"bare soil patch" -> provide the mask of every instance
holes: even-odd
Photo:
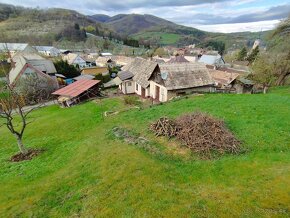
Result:
[[[37,156],[43,152],[45,151],[42,149],[29,149],[27,153],[28,154],[17,153],[17,154],[12,156],[10,159],[11,162],[19,162],[28,160],[32,160],[33,158]]]

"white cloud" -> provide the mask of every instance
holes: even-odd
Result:
[[[247,23],[229,24],[206,25],[191,25],[191,26],[205,31],[214,32],[230,33],[235,32],[247,32],[245,31],[254,32],[258,32],[262,30],[263,31],[274,29],[274,27],[281,21],[279,20],[272,20],[270,21],[264,21]]]

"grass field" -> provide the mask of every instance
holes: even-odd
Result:
[[[142,38],[146,39],[155,38],[160,39],[159,43],[163,45],[169,45],[177,43],[181,36],[177,34],[170,33],[154,32],[146,32],[142,33],[133,35],[133,38],[138,39],[142,37]]]
[[[44,153],[31,161],[19,163],[12,163],[6,160],[17,151],[14,139],[4,128],[0,128],[0,217],[7,217],[129,217],[290,217],[290,153],[289,149],[290,111],[290,87],[273,89],[269,95],[231,95],[213,94],[185,99],[142,110],[133,110],[103,119],[101,115],[104,110],[119,110],[126,107],[120,99],[107,99],[100,102],[89,102],[72,108],[64,109],[54,106],[41,109],[33,114],[36,120],[27,130],[24,140],[29,147],[47,149]],[[199,160],[186,149],[178,146],[176,142],[163,139],[157,139],[147,130],[150,122],[164,115],[173,117],[196,110],[205,111],[217,117],[224,119],[227,125],[243,143],[248,152],[237,156],[226,156],[216,160]],[[161,153],[151,152],[116,139],[108,132],[115,126],[125,127],[141,134],[151,140]]]

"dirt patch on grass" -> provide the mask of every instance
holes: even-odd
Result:
[[[29,149],[27,153],[27,154],[23,155],[25,154],[19,153],[17,154],[12,156],[10,159],[11,162],[19,162],[28,160],[32,160],[35,157],[39,155],[45,151],[42,149]]]

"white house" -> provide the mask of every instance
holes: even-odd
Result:
[[[148,97],[150,97],[150,84],[149,80],[151,76],[154,72],[160,72],[159,67],[157,63],[152,61],[150,61],[140,58],[136,58],[133,62],[123,67],[122,70],[123,71],[129,72],[134,75],[133,79],[132,79],[134,87],[134,92],[138,95],[142,96],[143,98]]]
[[[36,52],[36,50],[28,44],[26,43],[0,43],[0,53],[8,52],[9,51],[11,56],[13,57],[17,52]]]
[[[86,61],[78,54],[74,53],[70,53],[68,54],[64,56],[63,55],[63,60],[68,62],[68,64],[76,66],[80,66],[78,67],[83,68],[87,67]]]
[[[50,46],[34,46],[35,49],[40,53],[46,56],[56,57],[60,55],[61,53],[62,52],[58,49],[54,47]]]
[[[12,58],[12,68],[9,74],[9,84],[17,86],[23,79],[28,78],[32,78],[33,80],[38,79],[40,87],[52,91],[56,90],[59,86],[55,74],[56,74],[56,70],[53,62],[42,57],[35,53],[19,52]]]

